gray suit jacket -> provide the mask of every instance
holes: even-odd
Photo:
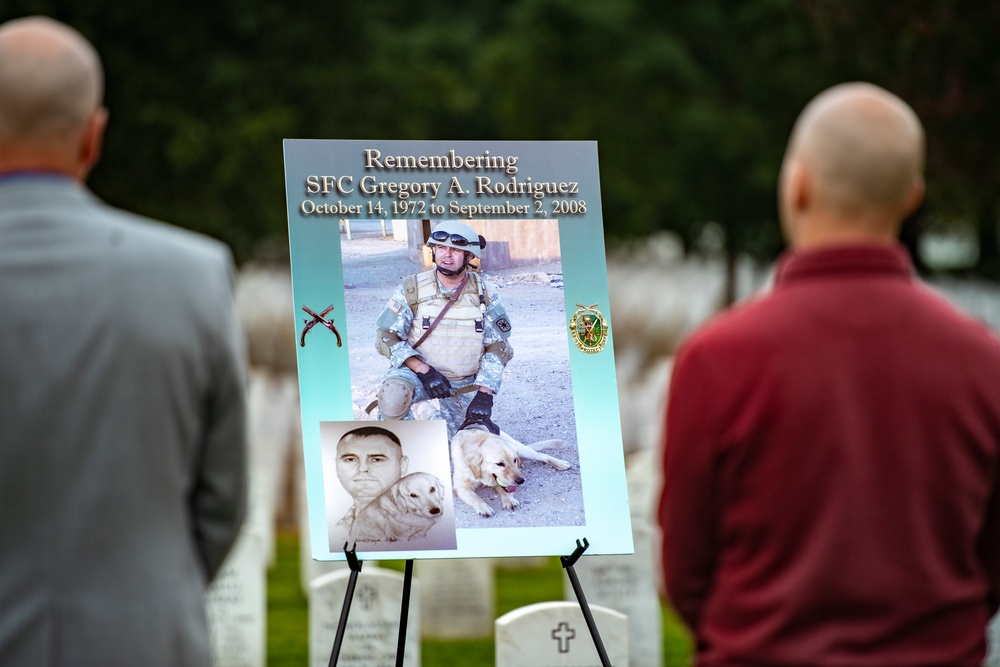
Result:
[[[232,262],[227,249],[217,242],[109,207],[73,181],[47,176],[18,175],[0,178],[0,666],[192,667],[211,664],[204,606],[204,590],[237,535],[246,505],[244,361],[232,294]]]

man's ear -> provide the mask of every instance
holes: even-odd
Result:
[[[408,465],[408,459],[406,456],[402,456],[400,462],[400,466],[401,476],[405,475],[407,471]]]
[[[85,180],[88,175],[99,159],[101,154],[106,126],[108,121],[109,113],[105,107],[99,107],[88,120],[81,138],[79,150],[80,180]]]
[[[795,160],[790,166],[788,178],[788,197],[792,212],[797,213],[809,208],[812,203],[814,194],[811,176],[808,167],[799,160]]]
[[[918,208],[923,200],[925,192],[925,182],[922,176],[918,175],[915,178],[910,191],[904,203],[901,217],[906,218],[913,214]]]
[[[811,206],[814,194],[809,172],[801,160],[793,158],[786,158],[781,171],[779,185],[779,215],[784,236],[789,243],[794,245],[798,235],[798,221],[802,213]]]

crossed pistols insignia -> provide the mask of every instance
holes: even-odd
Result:
[[[590,354],[602,351],[607,343],[608,335],[608,325],[606,320],[597,308],[597,304],[586,306],[577,303],[577,311],[571,316],[569,326],[574,343],[582,352]]]
[[[311,320],[304,320],[305,326],[302,331],[300,339],[300,346],[304,347],[306,343],[305,338],[307,333],[317,324],[321,324],[327,328],[335,334],[337,342],[337,347],[342,347],[342,341],[341,336],[335,326],[332,317],[328,321],[326,317],[335,307],[331,305],[318,314],[305,306],[301,307],[303,311],[312,316]]]

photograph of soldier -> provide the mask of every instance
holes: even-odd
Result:
[[[448,425],[449,439],[461,428],[479,423],[497,435],[500,428],[491,420],[494,394],[499,391],[504,368],[514,354],[510,342],[511,322],[497,292],[469,262],[480,259],[487,241],[469,225],[459,221],[442,221],[435,226],[427,243],[432,252],[434,268],[405,277],[376,321],[378,351],[390,361],[390,368],[381,379],[377,395],[379,419],[413,419],[412,404],[434,398],[441,399],[440,411]]]
[[[342,551],[346,544],[362,551],[399,550],[444,550],[457,548],[446,434],[442,424],[428,421],[381,425],[368,422],[321,422],[320,428],[330,551]]]
[[[393,221],[391,233],[379,220],[342,221],[341,248],[345,288],[346,334],[356,419],[380,421],[438,419],[446,422],[449,439],[461,428],[480,428],[496,434],[502,430],[525,444],[560,439],[565,444],[550,453],[571,463],[570,471],[539,470],[530,464],[518,491],[519,507],[485,519],[460,502],[455,509],[459,528],[583,525],[584,519],[569,353],[570,343],[564,298],[558,222],[553,220],[421,220]]]

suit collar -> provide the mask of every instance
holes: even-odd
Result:
[[[38,181],[66,182],[75,184],[79,182],[65,173],[54,171],[38,169],[28,169],[24,170],[17,170],[0,173],[0,185],[11,182]]]

